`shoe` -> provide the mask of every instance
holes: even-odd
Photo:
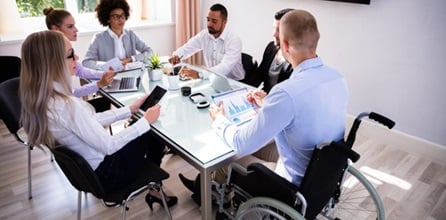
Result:
[[[158,203],[162,206],[164,206],[162,201],[161,199],[151,195],[150,193],[147,193],[145,200],[149,207],[152,212],[153,210],[153,203]],[[175,196],[166,196],[166,202],[168,207],[170,207],[176,204],[177,204],[178,200],[179,199]]]
[[[199,206],[201,206],[201,198],[200,194],[197,194],[195,193],[191,195],[192,200]]]
[[[192,192],[194,192],[195,188],[195,181],[188,179],[183,175],[180,173],[179,172],[179,177],[184,186]]]
[[[176,155],[176,154],[171,148],[166,146],[163,152],[164,152],[164,155],[173,154],[171,155]]]

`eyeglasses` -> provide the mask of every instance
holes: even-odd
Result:
[[[74,62],[76,60],[75,55],[74,49],[72,47],[71,52],[66,58],[69,59],[73,59]]]
[[[111,18],[115,20],[120,20],[122,17],[125,21],[127,18],[127,17],[125,13],[123,14],[114,14],[110,15]]]

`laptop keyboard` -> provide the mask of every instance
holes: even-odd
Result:
[[[120,89],[130,89],[134,87],[136,78],[134,77],[122,77],[121,80],[120,85]]]

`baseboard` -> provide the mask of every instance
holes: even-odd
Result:
[[[386,127],[368,120],[363,120],[361,124],[360,130],[360,134],[367,137],[392,146],[398,148],[407,152],[417,154],[425,157],[442,165],[446,165],[446,147],[408,134],[402,132],[394,129],[390,130]],[[352,124],[355,117],[350,115],[349,115],[346,120],[348,131]]]

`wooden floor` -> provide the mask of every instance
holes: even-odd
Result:
[[[386,145],[377,141],[359,137],[355,148],[361,155],[361,159],[354,165],[370,178],[375,185],[384,203],[387,219],[417,219],[441,220],[446,219],[446,165],[433,162],[426,158],[403,151],[398,148]],[[17,143],[0,120],[0,219],[76,219],[77,201],[77,192],[70,184],[56,164],[50,161],[50,155],[37,149],[32,151],[32,162],[33,198],[28,201],[27,188],[27,151],[25,147]],[[184,173],[187,177],[193,177],[199,172],[179,157],[169,155],[164,158],[162,167],[170,173],[170,177],[164,184],[164,188],[169,195],[175,195],[179,197],[179,203],[171,209],[174,219],[200,219],[200,209],[190,198],[190,193],[181,184],[178,178],[178,172]],[[82,219],[120,219],[120,209],[104,208],[93,195],[87,194],[83,199]],[[164,211],[159,205],[155,205],[152,213],[144,201],[144,196],[140,196],[129,204],[130,209],[127,214],[127,219],[167,219]]]

